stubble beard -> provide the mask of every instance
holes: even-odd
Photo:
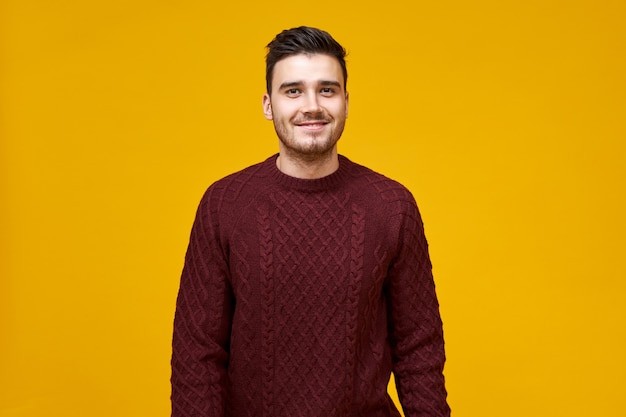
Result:
[[[345,123],[337,124],[334,129],[328,133],[310,134],[302,140],[296,138],[294,132],[290,132],[282,126],[278,125],[275,120],[274,127],[277,135],[282,145],[282,149],[285,156],[302,162],[309,163],[324,160],[332,156],[334,149],[344,130]]]

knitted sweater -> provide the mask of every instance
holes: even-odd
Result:
[[[181,279],[174,323],[172,367],[172,417],[282,417],[347,417],[400,416],[386,390],[392,370],[395,376],[400,400],[406,416],[450,416],[442,372],[445,358],[441,321],[421,219],[412,195],[402,185],[340,156],[339,170],[326,177],[312,180],[289,177],[277,169],[275,156],[214,183],[202,198],[194,222]]]

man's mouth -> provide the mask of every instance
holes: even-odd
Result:
[[[296,126],[301,127],[305,129],[315,130],[323,128],[328,122],[324,120],[314,120],[316,121],[296,122],[295,124]]]

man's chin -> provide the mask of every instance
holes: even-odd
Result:
[[[287,144],[283,142],[282,145],[283,153],[292,157],[309,162],[325,159],[334,153],[336,142],[332,143],[327,142],[323,143],[295,144]]]

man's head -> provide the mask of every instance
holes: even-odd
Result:
[[[268,92],[263,95],[263,109],[266,119],[272,120],[279,140],[279,151],[283,160],[315,162],[336,160],[337,152],[336,144],[343,132],[348,112],[348,93],[345,86],[346,73],[344,56],[346,51],[327,33],[317,29],[303,27],[283,31],[270,43],[267,58],[267,71]]]
[[[345,60],[346,50],[325,31],[309,27],[302,26],[295,28],[285,30],[280,33],[267,45],[268,51],[266,58],[266,83],[267,93],[271,95],[272,89],[272,80],[276,63],[283,59],[295,55],[303,54],[307,55],[320,54],[328,55],[334,57],[338,61],[343,73],[343,84],[345,90],[347,82],[347,70]]]

